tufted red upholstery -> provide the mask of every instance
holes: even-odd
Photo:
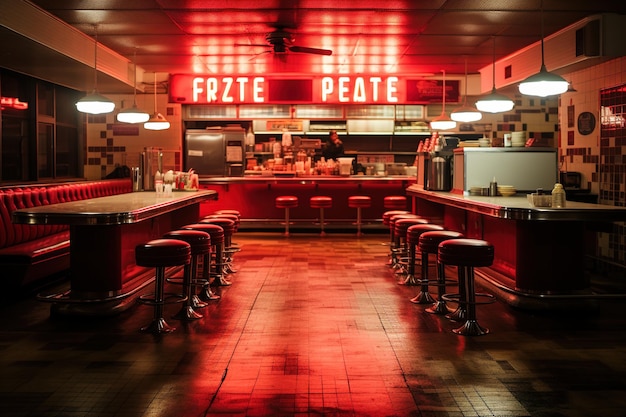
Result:
[[[0,188],[0,267],[3,277],[8,279],[2,283],[11,286],[21,286],[68,268],[69,264],[69,227],[65,225],[30,225],[13,223],[11,217],[14,210],[64,202],[88,198],[97,194],[103,196],[131,192],[133,187],[130,179],[115,179],[65,184],[58,184]]]

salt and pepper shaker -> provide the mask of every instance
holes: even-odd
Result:
[[[566,206],[566,194],[562,184],[556,183],[552,191],[551,206],[554,208],[562,208]]]
[[[498,189],[497,182],[495,177],[493,177],[492,181],[490,184],[489,191],[489,195],[492,196],[497,196],[498,194]]]

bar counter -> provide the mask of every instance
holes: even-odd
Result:
[[[52,312],[67,315],[82,315],[103,316],[115,314],[128,308],[141,290],[154,280],[154,270],[137,266],[134,259],[134,249],[137,244],[160,237],[166,232],[198,220],[201,202],[217,198],[217,192],[208,190],[197,190],[186,192],[175,192],[169,197],[157,197],[155,192],[137,192],[17,210],[13,213],[12,222],[27,224],[70,224],[70,290],[61,294],[40,295],[39,300],[52,302]]]
[[[590,283],[585,273],[585,256],[594,251],[597,244],[596,230],[616,221],[626,221],[626,208],[604,205],[568,201],[565,208],[532,207],[524,193],[509,197],[489,197],[460,195],[447,192],[427,191],[416,185],[407,188],[407,194],[412,198],[416,213],[443,225],[447,229],[463,233],[466,237],[486,240],[495,245],[495,258],[492,267],[478,269],[477,275],[488,288],[509,304],[517,307],[536,310],[566,308],[587,303],[591,304],[599,297],[591,292]]]
[[[200,188],[218,191],[220,198],[210,209],[235,209],[241,212],[241,230],[265,224],[276,226],[284,219],[284,210],[275,208],[274,202],[276,197],[282,195],[298,196],[300,206],[291,210],[290,215],[296,227],[310,224],[319,217],[319,209],[309,208],[309,200],[311,196],[322,195],[333,197],[333,207],[325,210],[325,219],[332,223],[348,224],[356,219],[356,209],[348,208],[347,203],[349,195],[369,195],[372,199],[372,207],[363,209],[362,216],[364,222],[380,225],[381,216],[384,211],[383,200],[386,195],[406,195],[406,188],[415,182],[415,176],[394,175],[390,176],[366,176],[362,175],[340,176],[298,176],[278,173],[274,175],[248,175],[241,177],[200,177]]]

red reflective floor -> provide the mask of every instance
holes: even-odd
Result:
[[[219,288],[223,298],[201,311],[205,317],[187,325],[168,318],[180,307],[167,305],[166,318],[177,330],[158,339],[137,330],[150,321],[153,310],[140,304],[116,317],[81,319],[49,316],[49,306],[30,297],[2,305],[0,319],[0,415],[4,417],[31,416],[117,416],[192,416],[624,416],[626,408],[626,323],[621,300],[604,301],[594,310],[537,314],[513,309],[499,302],[478,307],[479,322],[492,331],[489,335],[467,338],[450,332],[459,325],[423,311],[425,307],[407,301],[417,293],[417,288],[397,285],[393,271],[386,266],[388,247],[380,243],[386,241],[386,234],[367,235],[358,239],[350,234],[294,234],[287,239],[278,233],[239,233],[235,239],[243,249],[234,256],[238,273],[231,275],[232,286]]]

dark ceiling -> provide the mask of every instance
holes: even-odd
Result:
[[[492,63],[494,36],[496,56],[500,58],[538,41],[543,33],[549,35],[590,15],[606,12],[626,14],[626,2],[611,0],[459,0],[355,0],[102,0],[96,1],[74,0],[31,0],[38,6],[89,36],[96,34],[99,42],[131,61],[136,53],[136,64],[147,72],[172,73],[307,73],[365,73],[436,74],[444,70],[450,74],[463,74],[466,62],[470,74]],[[279,28],[292,34],[292,45],[332,50],[332,55],[327,56],[289,51],[277,52],[268,43],[267,34]],[[7,36],[0,32],[0,40],[5,41]]]

